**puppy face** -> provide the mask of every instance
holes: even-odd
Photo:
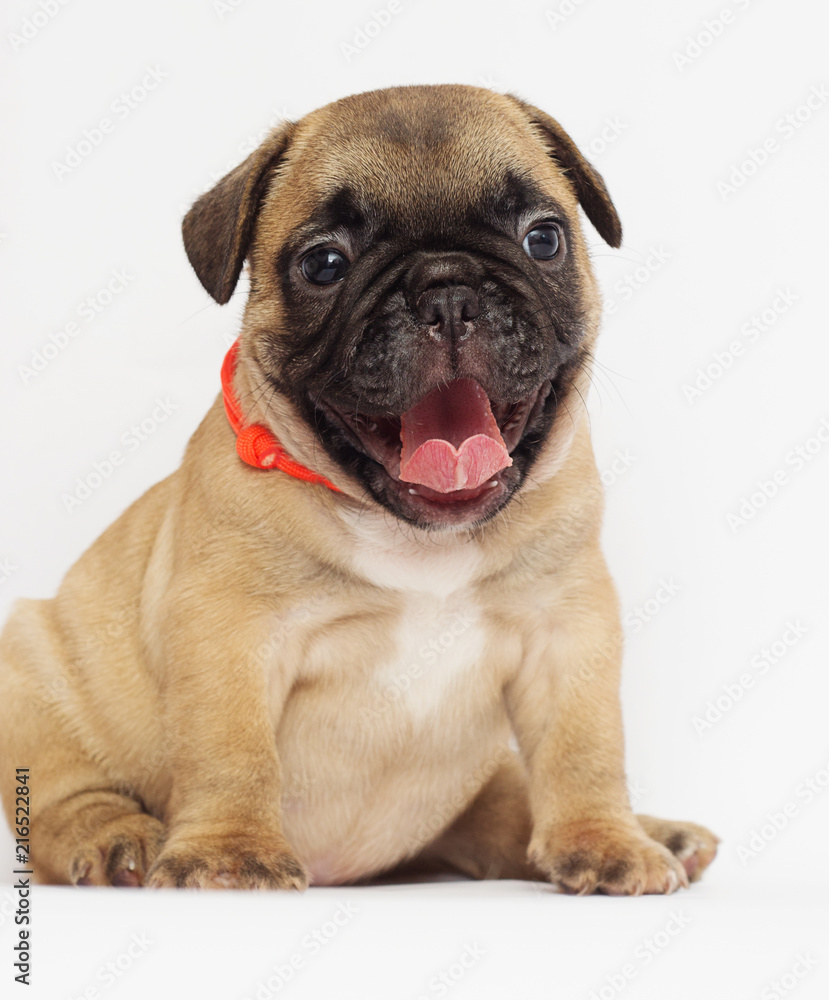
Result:
[[[185,246],[201,281],[219,302],[229,298],[246,255],[250,263],[251,286],[243,336],[253,384],[311,431],[335,466],[396,517],[423,527],[470,525],[493,517],[521,489],[582,381],[598,322],[598,299],[578,219],[579,201],[606,241],[618,247],[621,237],[619,221],[602,182],[554,120],[515,99],[475,88],[443,86],[399,88],[345,98],[277,131],[265,145],[195,205],[184,221]]]

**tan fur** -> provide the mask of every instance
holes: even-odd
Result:
[[[28,766],[34,790],[32,858],[39,880],[54,883],[285,887],[358,880],[408,864],[455,868],[477,877],[546,878],[571,891],[667,892],[699,875],[715,853],[716,838],[699,826],[633,817],[626,794],[618,687],[622,639],[616,597],[599,548],[602,497],[581,400],[587,389],[585,369],[568,395],[528,484],[500,515],[476,530],[425,532],[394,520],[336,465],[286,398],[260,394],[262,331],[281,329],[281,292],[271,261],[288,233],[343,176],[404,210],[423,170],[443,172],[448,201],[470,200],[497,162],[519,166],[564,205],[578,235],[578,199],[612,234],[614,214],[603,185],[566,151],[559,125],[524,104],[477,88],[439,88],[460,128],[430,144],[425,130],[423,162],[415,162],[393,132],[408,127],[427,87],[349,97],[281,130],[214,195],[216,234],[241,212],[249,229],[227,234],[223,252],[240,267],[247,239],[254,288],[245,312],[236,389],[251,422],[267,422],[294,457],[340,485],[342,494],[241,464],[220,400],[195,432],[179,470],[143,495],[72,567],[53,601],[20,601],[0,644],[0,785],[8,818],[14,814],[13,767]],[[586,294],[589,348],[597,336],[600,303],[583,238],[572,247]],[[214,234],[195,251],[215,275],[213,295],[228,297],[236,278],[220,259]],[[184,230],[197,240],[200,222],[192,213]]]

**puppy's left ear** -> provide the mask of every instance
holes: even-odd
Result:
[[[509,98],[519,105],[531,122],[541,133],[540,137],[548,148],[549,154],[565,171],[588,218],[603,239],[612,247],[619,248],[622,240],[622,225],[601,175],[583,156],[573,141],[557,121],[543,111],[510,94]]]
[[[233,293],[249,248],[257,213],[273,171],[287,150],[295,129],[294,123],[286,122],[274,130],[261,146],[196,201],[183,220],[182,231],[186,253],[202,285],[218,303],[225,304]]]

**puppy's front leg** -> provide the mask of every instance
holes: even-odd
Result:
[[[595,551],[580,562],[577,577],[565,586],[556,604],[555,619],[506,691],[507,706],[529,773],[533,832],[527,856],[555,883],[568,892],[584,894],[599,890],[611,894],[668,893],[689,882],[684,868],[668,849],[647,836],[631,812],[626,786],[619,684],[622,639],[616,595],[600,553]]]
[[[251,637],[263,635],[255,620],[228,623],[220,608],[206,609],[203,605],[198,611],[164,627],[168,642],[165,648],[164,721],[169,747],[172,788],[165,817],[169,829],[166,842],[150,873],[146,884],[156,887],[247,888],[305,888],[308,877],[281,832],[280,775],[273,728],[269,717],[264,662]],[[292,679],[286,676],[279,692],[270,691],[271,698],[285,699]],[[211,626],[198,633],[195,626],[206,621]]]

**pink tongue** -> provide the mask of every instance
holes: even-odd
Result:
[[[422,485],[441,493],[476,488],[512,463],[492,412],[487,395],[478,383],[471,379],[459,379],[432,391],[401,417],[401,445],[400,480]]]

